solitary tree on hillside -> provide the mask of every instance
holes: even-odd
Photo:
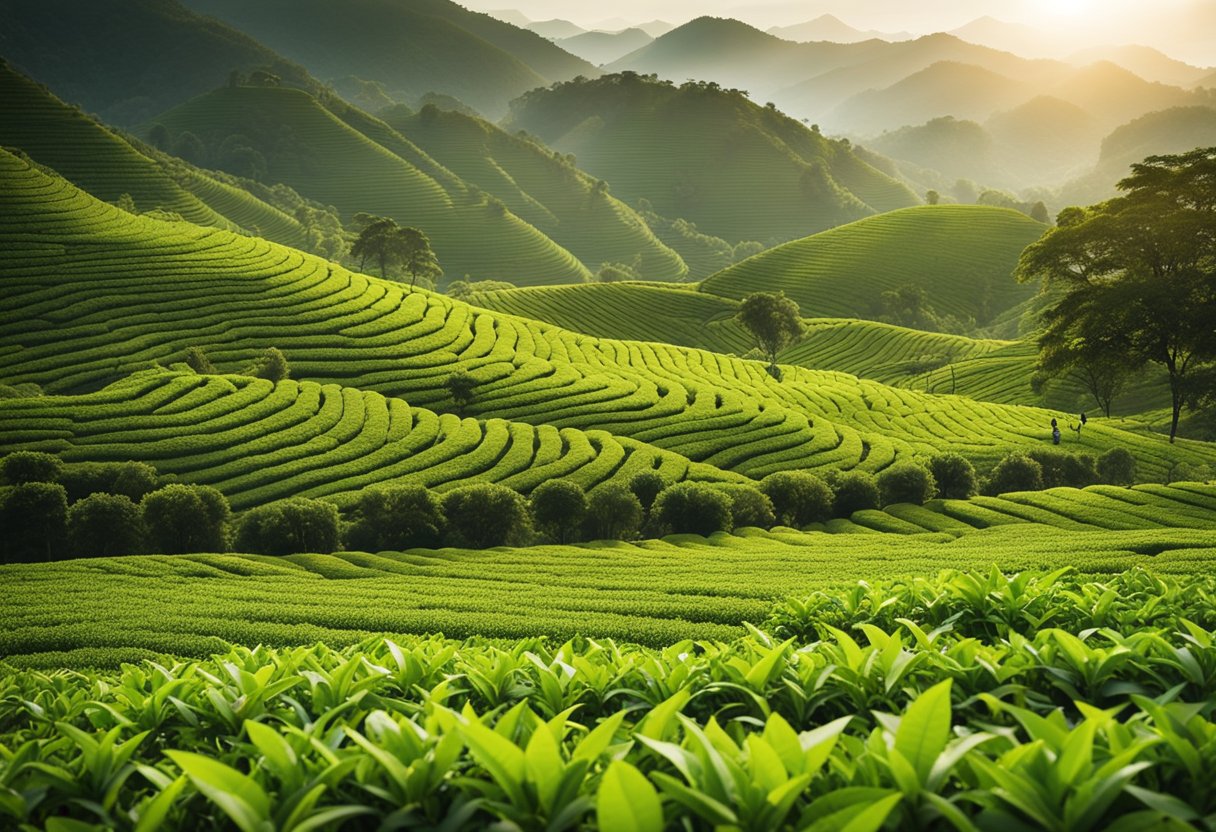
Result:
[[[768,358],[771,365],[775,367],[777,354],[800,337],[804,331],[798,305],[779,291],[775,293],[757,292],[745,297],[735,318],[756,338],[758,344]]]
[[[1216,365],[1216,185],[1216,150],[1215,146],[1177,155],[1151,157],[1132,167],[1132,175],[1118,183],[1123,195],[1092,207],[1065,209],[1058,218],[1058,225],[1023,253],[1016,274],[1023,281],[1040,277],[1055,300],[1045,311],[1039,363],[1049,365],[1056,353],[1072,351],[1075,344],[1101,344],[1103,352],[1118,351],[1133,369],[1150,363],[1162,366],[1168,373],[1172,400],[1171,443],[1176,435],[1181,411],[1185,403],[1204,398],[1195,388],[1195,380],[1206,378],[1205,368]]]
[[[397,233],[403,253],[404,264],[411,277],[410,288],[414,288],[417,280],[420,276],[430,280],[436,280],[442,276],[442,271],[435,253],[431,247],[428,236],[418,228],[412,227],[400,228]]]
[[[447,377],[445,381],[445,386],[458,413],[463,413],[464,409],[473,402],[476,384],[476,380],[463,369]]]
[[[429,279],[441,276],[442,272],[427,235],[419,229],[412,227],[402,228],[394,219],[360,213],[355,216],[356,225],[362,227],[351,249],[352,255],[360,258],[360,272],[364,269],[367,258],[372,256],[378,263],[381,277],[390,278],[389,266],[402,265],[411,276],[410,288],[413,289],[419,276]]]

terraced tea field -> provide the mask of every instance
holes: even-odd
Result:
[[[6,154],[0,157],[0,241],[9,253],[0,267],[6,290],[0,306],[6,325],[0,337],[0,372],[10,383],[35,382],[51,393],[94,390],[150,363],[173,364],[189,346],[202,346],[222,370],[240,371],[268,345],[283,349],[297,378],[375,391],[424,409],[449,409],[445,378],[462,368],[477,382],[471,415],[625,436],[715,467],[754,477],[789,468],[856,467],[880,470],[899,457],[949,448],[990,463],[1014,448],[1044,441],[1052,412],[919,394],[839,374],[790,368],[780,383],[769,376],[762,363],[666,345],[596,339],[515,317],[484,312],[450,299],[355,274],[301,252],[216,230],[129,216]],[[1161,479],[1178,460],[1203,464],[1216,461],[1216,448],[1184,440],[1171,447],[1163,437],[1094,422],[1072,449],[1097,452],[1116,445],[1133,451],[1146,478]]]
[[[782,290],[798,303],[806,317],[875,318],[880,294],[906,285],[925,289],[927,303],[938,315],[952,315],[963,321],[971,317],[982,324],[1035,295],[1038,286],[1017,284],[1010,278],[1022,250],[1041,236],[1046,227],[1013,210],[978,206],[942,205],[910,208],[870,217],[768,250],[703,281],[703,292],[739,299],[752,292]]]

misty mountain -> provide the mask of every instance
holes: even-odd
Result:
[[[523,27],[534,32],[547,39],[554,40],[573,37],[586,32],[587,30],[569,21],[561,19],[552,19],[552,20],[532,22]]]
[[[596,65],[608,64],[653,42],[654,38],[639,28],[630,28],[617,32],[587,32],[568,38],[559,39],[554,42],[568,52]]]
[[[767,33],[782,39],[801,43],[825,41],[839,43],[852,43],[875,39],[887,41],[911,40],[914,36],[906,32],[888,33],[871,30],[863,31],[850,26],[832,14],[825,14],[812,20],[803,23],[786,26],[776,26],[768,29]]]
[[[1072,54],[1066,60],[1071,64],[1080,67],[1103,61],[1113,63],[1130,71],[1145,80],[1186,88],[1196,86],[1211,74],[1211,68],[1200,68],[1172,58],[1155,49],[1145,46],[1126,45],[1118,46],[1095,47]]]
[[[433,91],[452,95],[492,117],[505,112],[506,102],[527,89],[580,75],[598,74],[592,65],[567,53],[534,32],[521,29],[484,14],[473,13],[447,0],[410,0],[398,3],[364,0],[188,0],[194,9],[223,19],[306,66],[314,74],[325,79],[355,76],[380,82],[391,96],[402,102]]]

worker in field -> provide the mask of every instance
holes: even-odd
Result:
[[[1059,428],[1057,419],[1053,417],[1051,420],[1052,434],[1053,445],[1059,445],[1061,440],[1061,433]]]

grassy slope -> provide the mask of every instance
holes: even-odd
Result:
[[[0,242],[9,254],[0,265],[6,291],[0,309],[6,324],[0,336],[0,375],[9,383],[35,381],[52,393],[94,388],[151,362],[177,362],[188,345],[202,345],[223,370],[238,370],[267,345],[284,349],[297,378],[336,383],[404,398],[416,408],[446,404],[445,379],[463,367],[478,381],[471,413],[540,425],[608,430],[729,471],[756,477],[780,469],[828,466],[881,469],[900,456],[950,447],[988,463],[1014,447],[1043,441],[1050,413],[1030,408],[1000,407],[952,397],[930,397],[847,376],[789,368],[780,384],[768,376],[762,363],[658,344],[602,340],[507,315],[485,312],[449,299],[348,272],[314,256],[225,232],[128,216],[6,154],[0,157]],[[1216,461],[1216,448],[1092,425],[1076,448],[1097,451],[1117,444],[1135,452],[1145,476],[1161,476],[1174,460]]]
[[[526,283],[576,282],[589,276],[587,269],[565,250],[513,214],[478,201],[455,177],[381,122],[353,110],[340,110],[346,121],[301,90],[241,87],[221,88],[178,107],[156,119],[175,135],[188,130],[201,137],[216,155],[229,134],[247,134],[268,159],[268,181],[282,181],[309,198],[337,207],[347,219],[359,211],[393,217],[403,224],[420,226],[430,237],[444,269],[453,277],[499,278]],[[358,128],[378,136],[379,142]]]
[[[593,66],[569,54],[535,34],[467,10],[447,0],[415,0],[409,3],[386,3],[373,0],[258,0],[187,0],[192,7],[225,20],[246,31],[325,78],[356,76],[381,83],[400,100],[412,100],[430,91],[451,94],[480,111],[496,117],[505,112],[507,102],[527,90],[558,80],[598,73]]]
[[[385,117],[389,124],[436,160],[469,183],[501,200],[511,211],[551,237],[595,271],[603,262],[637,263],[639,273],[652,280],[681,280],[689,271],[677,253],[659,241],[633,209],[605,192],[597,191],[595,180],[538,144],[510,134],[484,120],[451,111],[427,110],[407,117]]]
[[[194,13],[175,0],[123,0],[121,5],[90,0],[8,0],[0,6],[0,53],[22,71],[48,85],[62,98],[99,115],[107,123],[132,126],[187,99],[223,84],[233,70],[245,72],[268,67],[290,85],[317,91],[322,86],[305,71],[244,34],[212,18]]]
[[[89,395],[31,397],[0,402],[0,453],[20,448],[58,453],[65,460],[91,462],[134,459],[150,462],[162,473],[219,488],[238,510],[292,496],[327,497],[344,506],[363,488],[382,483],[419,484],[442,490],[471,482],[499,482],[526,493],[548,479],[567,478],[589,489],[610,479],[625,482],[640,471],[657,470],[670,481],[739,479],[665,451],[600,431],[562,429],[494,419],[484,421],[412,407],[400,400],[337,385],[287,381],[276,384],[246,377],[200,376],[190,371],[148,370]]]
[[[612,76],[533,92],[514,103],[508,127],[525,129],[561,151],[575,153],[580,167],[609,182],[616,194],[631,203],[646,197],[659,215],[689,219],[704,232],[730,240],[791,240],[871,213],[917,204],[917,198],[910,191],[854,157],[847,147],[827,140],[776,111],[758,106],[737,93],[692,86],[682,89],[634,76]]]
[[[1044,232],[1046,227],[1013,210],[973,206],[922,206],[869,218],[764,252],[703,281],[702,291],[738,299],[752,292],[781,290],[798,302],[805,316],[875,318],[879,293],[907,284],[924,288],[929,305],[939,314],[951,314],[962,319],[973,317],[981,324],[1034,295],[1036,286],[1016,284],[1010,277],[1022,250]]]
[[[162,209],[176,213],[193,223],[224,228],[257,229],[260,235],[286,245],[301,245],[305,232],[293,218],[239,189],[208,177],[204,172],[179,163],[184,178],[178,180],[166,164],[141,152],[124,138],[59,100],[51,92],[6,66],[0,65],[0,94],[9,117],[0,122],[0,144],[21,149],[35,161],[48,166],[100,199],[113,202],[125,193],[131,196],[139,210]]]

